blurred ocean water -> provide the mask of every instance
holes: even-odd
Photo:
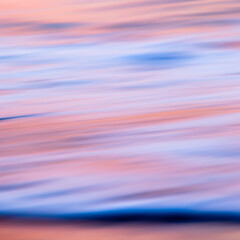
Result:
[[[109,214],[144,213],[163,214],[175,212],[219,213],[240,214],[240,22],[240,0],[114,0],[77,0],[27,1],[7,0],[0,2],[0,215],[5,216],[39,216],[58,217],[73,216],[84,217]]]

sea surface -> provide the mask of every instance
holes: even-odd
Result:
[[[160,222],[223,221],[240,222],[240,0],[35,0],[1,0],[0,5],[0,218],[24,218],[73,220],[92,220]],[[224,235],[214,236],[218,239],[231,239]],[[155,234],[152,238],[148,236],[137,239],[155,239]],[[5,239],[27,239],[14,237]],[[178,239],[176,235],[168,239]]]

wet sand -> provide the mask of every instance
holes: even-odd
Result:
[[[51,239],[66,240],[77,240],[82,239],[90,240],[94,239],[115,240],[122,240],[126,239],[139,240],[198,240],[206,239],[215,240],[240,240],[240,229],[238,225],[210,224],[201,224],[167,225],[153,225],[129,224],[125,225],[123,224],[111,226],[111,225],[102,226],[98,225],[94,226],[85,226],[49,224],[50,225],[42,224],[31,224],[9,223],[0,223],[0,240],[47,240]]]

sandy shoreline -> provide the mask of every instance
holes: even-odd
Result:
[[[149,240],[155,240],[159,239],[174,240],[192,239],[197,240],[203,239],[220,240],[240,240],[240,232],[239,225],[209,224],[193,224],[167,225],[157,224],[150,226],[151,225],[131,224],[108,225],[102,226],[98,225],[94,226],[78,226],[74,225],[52,224],[47,225],[45,224],[28,224],[5,222],[0,222],[0,240],[44,240],[53,239],[64,240],[68,239],[71,240],[84,239],[91,240],[95,239],[114,240],[130,239]]]

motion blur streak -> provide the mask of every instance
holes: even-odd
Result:
[[[22,240],[65,239],[60,233],[59,228],[73,240],[81,236],[85,239],[103,238],[108,239],[199,239],[239,239],[240,234],[235,225],[221,227],[218,222],[240,222],[240,51],[240,1],[236,0],[63,0],[37,0],[33,1],[1,0],[0,5],[0,220],[0,240]],[[85,225],[85,221],[129,222],[124,225],[104,228]],[[166,223],[196,222],[200,225],[170,226]],[[38,221],[37,225],[31,225],[22,220],[26,217]],[[64,223],[79,220],[79,227]],[[136,225],[136,221],[145,222],[140,228]],[[14,219],[19,221],[9,223],[9,218]],[[58,220],[65,226],[58,226]],[[201,222],[214,222],[209,225]]]

